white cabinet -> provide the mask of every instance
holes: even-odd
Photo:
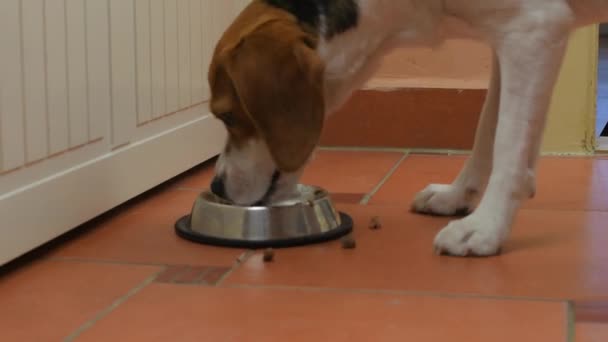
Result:
[[[5,263],[219,153],[225,138],[223,127],[208,114],[209,91],[206,76],[210,55],[219,36],[246,1],[192,0],[1,0],[0,8],[0,265]]]

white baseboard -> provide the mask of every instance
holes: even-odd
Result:
[[[95,217],[111,209],[218,154],[223,146],[225,131],[217,121],[208,116],[192,121],[77,166],[53,175],[40,181],[9,193],[0,197],[0,264],[4,264],[33,249],[65,233]]]

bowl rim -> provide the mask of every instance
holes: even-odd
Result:
[[[258,205],[246,206],[242,206],[225,203],[226,202],[208,189],[202,192],[195,203],[195,206],[199,200],[203,200],[206,205],[224,209],[254,211],[260,211],[272,209],[279,209],[300,207],[309,202],[317,202],[330,199],[330,192],[321,187],[313,185],[298,184],[298,188],[306,188],[311,189],[315,198],[308,200],[303,199],[294,203],[283,204],[279,203],[275,205],[263,206]]]
[[[192,230],[191,223],[191,216],[187,215],[180,218],[175,224],[174,229],[175,233],[182,238],[197,243],[222,247],[237,248],[241,249],[282,248],[294,247],[320,243],[334,240],[351,233],[353,231],[354,223],[352,217],[345,213],[341,212],[337,212],[340,218],[340,225],[335,228],[323,233],[299,237],[277,239],[261,240],[235,239],[225,238],[208,235]]]

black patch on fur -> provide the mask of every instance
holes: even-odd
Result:
[[[320,31],[321,15],[325,15],[325,22],[326,26],[325,38],[330,39],[335,35],[346,31],[357,26],[359,18],[359,7],[355,0],[262,0],[271,5],[286,10],[295,16],[301,24],[306,25],[313,29],[316,33]]]

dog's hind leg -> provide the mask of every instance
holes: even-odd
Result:
[[[436,251],[459,256],[474,255],[486,256],[498,253],[502,244],[508,236],[515,217],[522,201],[531,195],[534,173],[530,166],[535,164],[538,154],[538,148],[544,128],[547,112],[564,54],[571,25],[570,11],[556,7],[544,17],[522,14],[522,18],[514,18],[507,26],[497,27],[495,45],[499,60],[502,80],[497,129],[494,146],[493,166],[487,189],[476,211],[466,218],[452,222],[438,234],[435,240]]]
[[[501,77],[497,56],[493,54],[492,74],[489,87],[479,121],[476,133],[472,154],[458,176],[452,184],[432,184],[417,194],[412,205],[412,211],[428,214],[446,216],[454,215],[472,210],[476,198],[483,190],[490,174],[492,167],[493,148],[498,115]]]

